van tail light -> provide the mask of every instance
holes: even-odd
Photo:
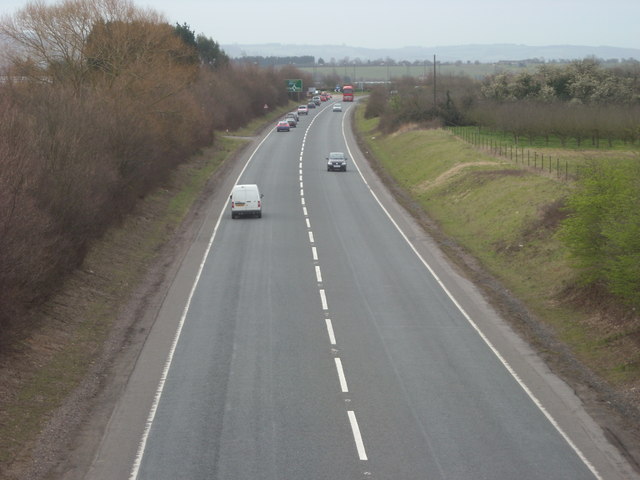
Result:
[[[261,208],[261,202],[262,201],[258,200],[258,208]]]
[[[234,208],[235,208],[235,203],[233,200],[231,203],[231,207]]]

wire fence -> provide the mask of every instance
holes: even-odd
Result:
[[[558,179],[565,182],[572,181],[579,177],[581,165],[556,157],[511,144],[507,144],[496,139],[479,133],[464,127],[449,127],[448,129],[460,138],[477,148],[488,152],[493,155],[506,159],[516,164],[541,173],[545,173]]]

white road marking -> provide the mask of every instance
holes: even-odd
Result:
[[[335,362],[341,387],[341,391],[344,393],[348,393],[348,388],[341,360],[340,358],[334,358]]]
[[[352,430],[358,453],[359,459],[364,461],[368,460],[362,438],[357,421],[354,411],[348,411],[348,415]]]
[[[325,319],[331,345],[336,345],[336,340],[331,320],[327,318],[326,321]]]
[[[184,327],[188,313],[190,309],[192,300],[203,273],[204,267],[214,243],[216,237],[224,214],[226,210],[225,204],[219,214],[219,215],[199,266],[180,319],[164,365],[160,380],[148,415],[146,421],[144,430],[141,438],[138,447],[130,473],[129,480],[137,480],[140,468],[150,433],[164,389],[168,375],[182,331]],[[252,153],[233,184],[236,185],[253,159],[256,153],[266,140],[272,135],[273,131],[261,141]]]
[[[303,197],[304,195],[304,191],[302,188],[300,191],[300,196]]]
[[[320,268],[320,266],[315,266],[316,275],[317,281],[318,283],[322,283],[322,276]]]
[[[304,205],[305,205],[305,201],[304,197],[302,198],[301,199],[301,204]]]
[[[313,259],[314,261],[318,261],[318,258],[317,249],[314,245],[312,248],[312,253]]]
[[[306,224],[307,228],[311,228],[310,226],[310,222],[309,218],[304,219],[306,220]]]
[[[311,244],[315,243],[314,239],[313,232],[309,231],[311,232],[308,232],[309,236],[309,240]]]
[[[301,180],[300,182],[300,188],[302,189],[304,186],[303,182]]]
[[[562,428],[548,410],[544,407],[542,403],[524,382],[506,359],[502,355],[462,306],[456,299],[429,264],[419,252],[415,246],[393,218],[388,210],[387,210],[366,180],[355,159],[347,143],[346,147],[354,165],[364,183],[375,200],[382,209],[388,218],[421,262],[427,269],[446,294],[471,326],[475,330],[485,343],[507,370],[559,434],[567,443],[591,472],[597,480],[604,480],[596,468],[587,458],[581,450]],[[345,131],[345,117],[343,117],[342,131],[345,142],[347,142]]]
[[[303,207],[303,213],[306,218],[308,216],[308,212],[306,207]]]
[[[328,306],[326,297],[325,290],[324,289],[320,289],[319,291],[321,299],[322,304],[322,308],[325,312],[326,311],[328,310]]]

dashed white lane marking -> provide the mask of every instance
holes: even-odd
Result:
[[[348,393],[348,388],[346,379],[343,368],[342,363],[340,358],[335,358],[335,363],[338,374],[339,380],[340,381],[341,391],[344,393]]]
[[[312,250],[312,254],[314,262],[318,263],[318,254],[313,233],[310,229],[311,227],[305,200],[304,195],[304,191],[302,163],[307,132],[311,126],[310,124],[305,133],[300,154],[299,173],[299,179],[301,202],[305,219],[306,225],[309,230],[308,234]],[[359,459],[363,461],[368,460],[362,437],[360,431],[354,411],[348,411],[348,415]],[[342,393],[349,393],[348,386],[341,359],[337,357],[334,360]],[[332,323],[330,319],[326,317],[325,321],[330,342],[332,346],[336,346],[336,338]],[[323,311],[328,315],[328,305],[325,290],[321,288],[319,290]],[[323,281],[320,266],[315,264],[316,279],[320,285]]]
[[[329,337],[331,345],[336,345],[336,340],[331,320],[327,318],[326,320],[326,324]]]
[[[354,411],[348,411],[348,415],[352,430],[358,453],[359,459],[365,461],[368,459],[358,424]]]
[[[325,290],[324,289],[320,289],[319,291],[321,299],[322,304],[322,308],[325,312],[326,311],[328,310],[328,306],[326,297]]]

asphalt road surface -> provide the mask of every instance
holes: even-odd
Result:
[[[288,133],[271,131],[248,151],[246,169],[227,183],[257,183],[263,194],[263,217],[232,220],[224,192],[214,200],[198,237],[185,259],[112,417],[87,479],[189,479],[242,480],[344,479],[427,480],[450,479],[616,479],[635,477],[571,392],[503,322],[473,287],[450,267],[432,243],[389,196],[368,170],[349,133],[351,103],[339,114],[324,103]],[[327,172],[325,159],[330,151],[344,151],[349,158],[347,172]]]

